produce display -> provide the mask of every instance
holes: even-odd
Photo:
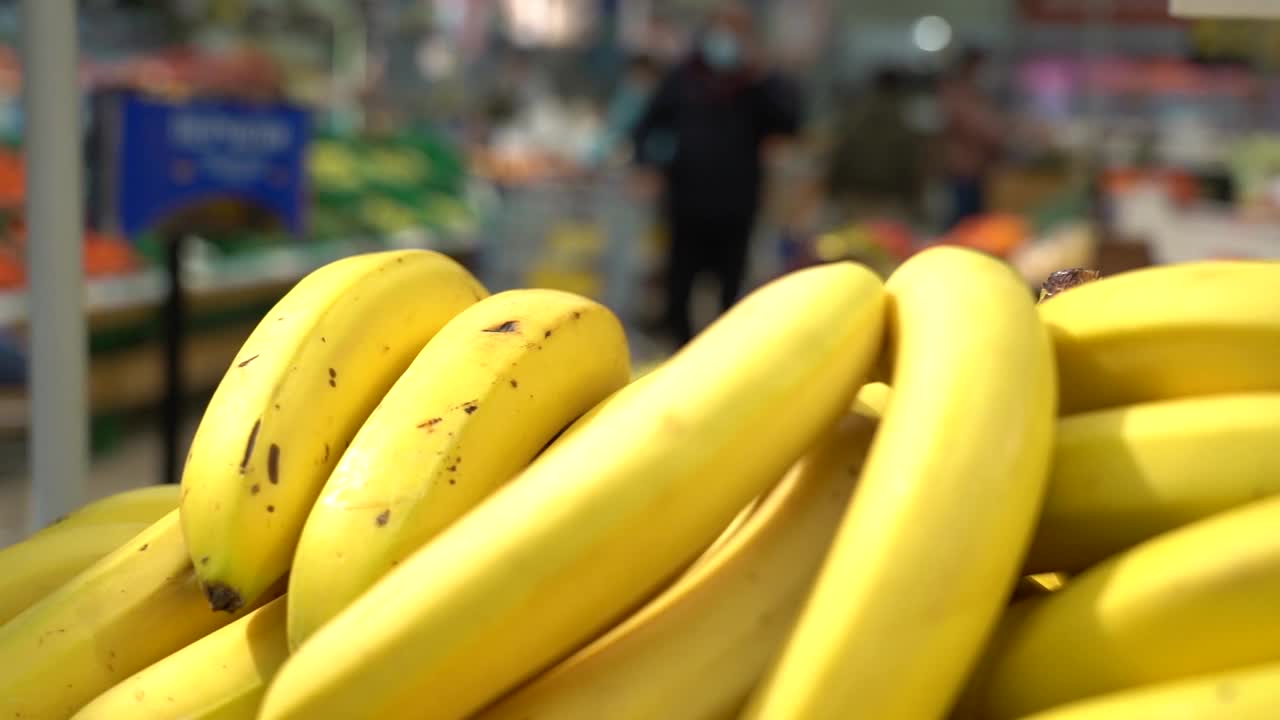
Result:
[[[229,368],[201,420],[180,488],[136,491],[97,502],[0,553],[0,657],[0,718],[418,718],[502,720],[839,720],[864,717],[970,720],[1273,719],[1280,697],[1280,291],[1280,262],[1211,261],[1107,275],[1064,273],[1038,299],[1007,261],[970,248],[942,246],[913,253],[885,279],[857,262],[834,262],[794,271],[754,291],[668,360],[633,371],[620,321],[595,301],[561,290],[529,289],[490,294],[462,266],[431,250],[385,251],[341,259],[308,275],[266,315]]]
[[[312,203],[308,223],[308,236],[321,240],[366,235],[384,235],[415,228],[441,233],[461,234],[470,231],[476,222],[471,210],[462,200],[465,172],[462,159],[451,144],[429,132],[410,132],[399,136],[370,138],[355,136],[319,134],[310,141],[307,164]]]

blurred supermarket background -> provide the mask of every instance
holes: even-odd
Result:
[[[90,473],[84,500],[163,479],[168,360],[177,360],[182,391],[177,441],[185,443],[208,395],[258,318],[304,273],[336,257],[384,247],[432,247],[461,259],[494,291],[523,285],[563,288],[601,299],[627,322],[637,363],[660,359],[719,311],[723,300],[795,267],[842,258],[856,258],[886,273],[913,251],[938,242],[968,244],[1008,259],[1026,278],[1031,293],[1052,270],[1086,265],[1110,273],[1145,265],[1211,257],[1280,257],[1280,21],[1172,18],[1167,0],[758,0],[730,6],[710,0],[81,0],[77,4],[89,362]],[[26,261],[22,3],[0,0],[0,546],[21,536],[29,521],[30,484]],[[181,303],[169,295],[176,267]],[[688,309],[679,286],[693,284]]]

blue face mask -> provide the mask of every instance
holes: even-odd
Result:
[[[738,66],[741,60],[741,53],[737,39],[732,33],[718,29],[712,29],[705,34],[702,43],[702,55],[707,64],[714,69],[722,71],[734,69]]]

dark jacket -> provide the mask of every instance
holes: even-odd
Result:
[[[796,90],[779,76],[744,73],[729,75],[713,72],[696,56],[675,67],[661,83],[634,134],[638,162],[660,168],[665,175],[668,210],[676,214],[713,219],[747,219],[754,216],[759,205],[763,172],[761,150],[767,137],[795,133],[800,123],[800,105]]]

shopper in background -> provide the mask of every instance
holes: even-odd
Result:
[[[799,98],[793,86],[767,68],[750,12],[736,2],[718,6],[697,38],[694,51],[664,77],[633,137],[639,164],[661,174],[664,211],[670,236],[665,326],[679,345],[691,339],[690,298],[694,282],[701,272],[710,272],[718,279],[722,311],[728,308],[740,295],[747,263],[749,243],[761,199],[764,172],[763,147],[771,137],[796,133],[800,120]]]
[[[984,52],[969,48],[961,54],[941,84],[940,101],[944,117],[942,144],[943,161],[950,203],[947,227],[952,227],[963,219],[985,212],[985,182],[990,171],[998,160],[1009,126],[996,105],[987,95],[980,81],[986,58]]]

